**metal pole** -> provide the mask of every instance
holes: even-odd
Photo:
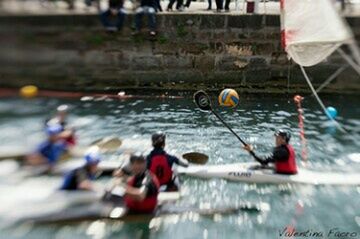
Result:
[[[337,50],[340,55],[346,60],[344,61],[347,61],[350,66],[352,66],[355,71],[360,75],[360,66],[355,62],[347,55],[346,54],[342,49],[338,48]]]
[[[348,66],[343,66],[340,68],[335,72],[320,86],[316,89],[317,94],[318,93],[325,87],[329,84],[335,79],[336,79],[336,77],[342,73]]]

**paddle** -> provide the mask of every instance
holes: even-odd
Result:
[[[98,147],[100,152],[103,153],[109,153],[114,152],[119,149],[119,148],[122,144],[122,140],[117,137],[113,136],[109,136],[97,140],[92,142],[89,146],[85,148],[81,148],[75,147],[69,151],[70,152],[64,154],[61,158],[62,159],[66,159],[70,158],[74,156],[79,157],[83,156],[86,151],[87,150],[92,147]]]
[[[203,165],[207,163],[209,157],[207,155],[197,152],[190,152],[182,155],[182,157],[188,161],[189,162],[195,164]]]
[[[194,95],[194,100],[195,104],[199,107],[199,109],[206,112],[210,112],[214,114],[222,123],[225,127],[227,127],[232,134],[245,146],[247,146],[247,143],[241,139],[239,135],[226,123],[218,113],[214,111],[212,107],[210,98],[205,92],[200,90],[201,91],[197,91]],[[248,152],[253,156],[255,156],[255,153],[252,151]]]
[[[122,140],[117,137],[113,136],[109,136],[92,142],[90,146],[95,146],[99,147],[100,151],[105,152],[112,152],[117,150],[122,144]]]

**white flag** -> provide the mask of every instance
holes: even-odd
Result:
[[[281,17],[282,25],[283,43],[288,54],[297,64],[304,66],[312,66],[318,64],[334,52],[339,47],[344,43],[348,43],[354,38],[348,25],[336,10],[332,1],[330,0],[282,0],[281,4],[282,8],[282,19]]]

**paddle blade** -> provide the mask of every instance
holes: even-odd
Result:
[[[212,109],[210,97],[205,93],[207,92],[201,91],[197,91],[194,95],[194,101],[197,106],[200,110],[205,111],[211,111]]]
[[[202,164],[206,164],[208,160],[208,156],[204,154],[196,152],[189,152],[191,153],[187,153],[183,154],[183,158],[189,161],[190,163],[204,165]]]
[[[99,147],[100,151],[105,152],[109,152],[116,151],[122,144],[122,140],[116,137],[106,137],[99,140],[95,141],[91,144],[91,146],[95,146]]]

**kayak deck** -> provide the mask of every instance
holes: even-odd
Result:
[[[84,191],[56,191],[40,201],[30,201],[20,207],[16,211],[11,210],[7,213],[3,212],[10,221],[19,222],[58,222],[65,221],[88,220],[95,218],[99,218],[120,217],[119,212],[119,207],[124,209],[123,200],[117,196],[113,196],[109,198],[103,198],[103,194],[98,192]],[[180,199],[181,195],[180,192],[161,192],[158,196],[158,204],[161,205],[174,202]],[[113,210],[117,208],[117,212]]]
[[[113,220],[144,222],[148,221],[152,219],[168,215],[176,215],[189,213],[193,213],[205,216],[217,214],[233,214],[242,211],[246,211],[250,213],[255,213],[269,209],[269,205],[265,203],[254,204],[247,202],[240,203],[235,206],[226,206],[218,208],[199,208],[192,206],[177,206],[173,203],[180,199],[180,192],[161,192],[158,197],[158,208],[153,214],[129,214],[124,206],[123,201],[117,196],[102,200],[100,194],[91,192],[65,192],[61,191],[55,193],[48,198],[46,198],[46,202],[56,207],[47,208],[41,207],[45,203],[40,203],[32,207],[29,211],[25,211],[19,208],[16,219],[12,217],[14,223],[38,223],[42,224],[55,223],[66,223],[90,220],[106,219]],[[47,200],[53,200],[50,202]]]
[[[304,184],[321,185],[360,185],[360,174],[339,173],[325,172],[318,172],[300,168],[298,174],[294,175],[275,174],[272,169],[266,168],[259,168],[257,163],[236,163],[236,164],[197,166],[191,166],[187,168],[180,167],[176,169],[179,174],[207,179],[218,178],[222,178],[227,180],[244,182],[249,183],[285,184],[290,183]]]
[[[104,219],[126,221],[135,221],[137,222],[148,221],[156,217],[161,217],[169,215],[177,215],[189,213],[196,214],[203,216],[209,216],[217,214],[227,215],[237,213],[241,211],[245,211],[251,213],[258,213],[269,208],[268,204],[257,204],[245,203],[235,206],[227,206],[219,208],[215,208],[203,209],[189,206],[187,207],[180,207],[170,203],[164,205],[160,205],[154,213],[148,214],[128,214],[126,208],[120,205],[117,206],[101,202],[97,202],[92,204],[79,206],[74,208],[70,208],[46,215],[42,215],[38,217],[28,218],[26,221],[33,223],[47,224],[52,223],[64,223]]]

